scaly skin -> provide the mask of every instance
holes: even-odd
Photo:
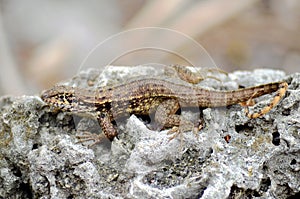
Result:
[[[117,132],[112,123],[116,118],[121,117],[127,114],[146,115],[155,112],[155,118],[156,122],[166,128],[173,127],[170,131],[177,133],[183,131],[191,130],[193,128],[179,125],[183,123],[192,126],[191,122],[184,122],[180,116],[175,114],[180,107],[219,107],[242,103],[249,106],[252,99],[267,94],[277,91],[276,95],[270,104],[257,113],[250,114],[247,107],[245,110],[246,114],[249,118],[257,118],[269,112],[273,107],[277,105],[286,92],[288,84],[285,82],[276,82],[230,91],[218,91],[205,89],[194,86],[190,86],[183,84],[179,84],[174,81],[165,80],[156,78],[143,79],[130,81],[123,84],[110,87],[103,87],[96,90],[90,90],[64,86],[56,86],[43,92],[41,98],[52,108],[84,116],[93,117],[97,118],[104,134],[110,140],[117,136]],[[92,140],[99,141],[104,137],[97,137],[88,135],[82,137],[86,140]]]

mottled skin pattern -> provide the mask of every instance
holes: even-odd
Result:
[[[58,109],[87,117],[92,117],[97,118],[104,134],[110,140],[117,136],[117,132],[112,123],[116,118],[121,117],[127,114],[148,115],[155,112],[155,121],[162,126],[166,128],[175,127],[169,132],[181,132],[193,129],[191,122],[183,121],[180,115],[175,114],[180,107],[219,107],[242,103],[249,106],[253,98],[254,98],[277,91],[276,95],[269,105],[257,113],[250,114],[246,107],[246,115],[250,118],[256,118],[270,111],[280,100],[284,95],[288,86],[286,82],[277,82],[246,88],[230,91],[221,91],[209,90],[190,85],[180,84],[175,82],[156,78],[150,78],[146,79],[135,80],[111,87],[105,87],[94,90],[81,89],[67,86],[56,86],[43,92],[41,98],[54,109]],[[91,140],[99,141],[101,137],[97,137],[82,137]],[[182,124],[190,125],[188,127]]]

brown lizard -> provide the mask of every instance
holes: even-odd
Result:
[[[114,120],[127,114],[146,115],[154,113],[156,122],[165,128],[173,128],[168,132],[176,134],[172,138],[182,132],[194,129],[194,124],[183,119],[175,112],[181,107],[199,107],[203,108],[210,107],[221,107],[240,103],[246,105],[245,114],[250,118],[256,118],[265,114],[278,104],[280,100],[285,94],[288,85],[285,81],[276,82],[230,91],[222,91],[210,90],[194,86],[190,86],[158,78],[149,78],[130,81],[122,84],[109,87],[103,87],[96,90],[91,90],[59,85],[43,92],[41,98],[53,108],[83,116],[97,118],[104,134],[109,140],[113,140],[118,134],[113,124]],[[252,99],[277,91],[277,93],[271,102],[259,112],[250,114],[247,107],[251,105]],[[98,142],[103,139],[103,135],[87,134],[80,137],[83,141],[92,140]]]

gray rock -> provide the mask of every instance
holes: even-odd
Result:
[[[260,69],[252,72],[238,71],[227,75],[213,73],[220,81],[208,77],[197,86],[218,89],[237,89],[239,85],[250,86],[285,79],[289,84],[289,88],[283,100],[267,114],[257,119],[250,119],[246,117],[241,106],[237,105],[223,108],[207,108],[198,113],[182,110],[184,117],[191,119],[203,118],[204,128],[199,132],[197,138],[193,133],[188,132],[170,141],[166,130],[160,131],[150,130],[142,119],[134,115],[117,122],[119,138],[96,145],[91,148],[77,142],[75,135],[83,131],[98,133],[101,129],[95,120],[58,112],[52,112],[38,96],[4,97],[0,98],[0,198],[176,198],[286,198],[290,196],[300,196],[300,73],[287,76],[280,71]],[[98,70],[92,69],[82,72],[64,84],[86,88],[92,85],[96,87],[119,82],[142,75],[161,76],[163,72],[147,66],[136,67],[108,67],[101,75]],[[256,105],[249,111],[258,111],[272,99],[272,94],[260,97]]]

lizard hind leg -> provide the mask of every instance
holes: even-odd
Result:
[[[179,102],[175,99],[170,99],[163,101],[157,108],[157,110],[155,114],[155,121],[165,128],[171,128],[168,132],[167,134],[170,135],[169,140],[171,140],[179,136],[180,136],[181,140],[181,144],[183,139],[183,134],[184,132],[193,131],[194,134],[197,135],[199,128],[197,128],[197,131],[193,122],[187,120],[180,115],[177,115],[176,112],[180,107]]]
[[[272,108],[276,106],[285,94],[287,90],[288,86],[289,85],[285,82],[282,82],[279,86],[279,88],[276,93],[276,94],[270,103],[266,106],[260,111],[256,113],[250,113],[248,107],[248,106],[252,106],[253,101],[252,97],[248,100],[247,101],[245,105],[245,115],[246,113],[247,117],[252,118],[252,119],[257,118],[269,112]],[[255,96],[256,92],[255,94],[252,96]]]
[[[156,123],[163,128],[169,128],[175,126],[179,126],[180,120],[179,115],[176,115],[177,110],[181,107],[176,99],[168,99],[161,102],[158,102],[159,104],[156,109],[155,115],[155,119],[154,117]],[[155,104],[157,103],[152,103]]]

